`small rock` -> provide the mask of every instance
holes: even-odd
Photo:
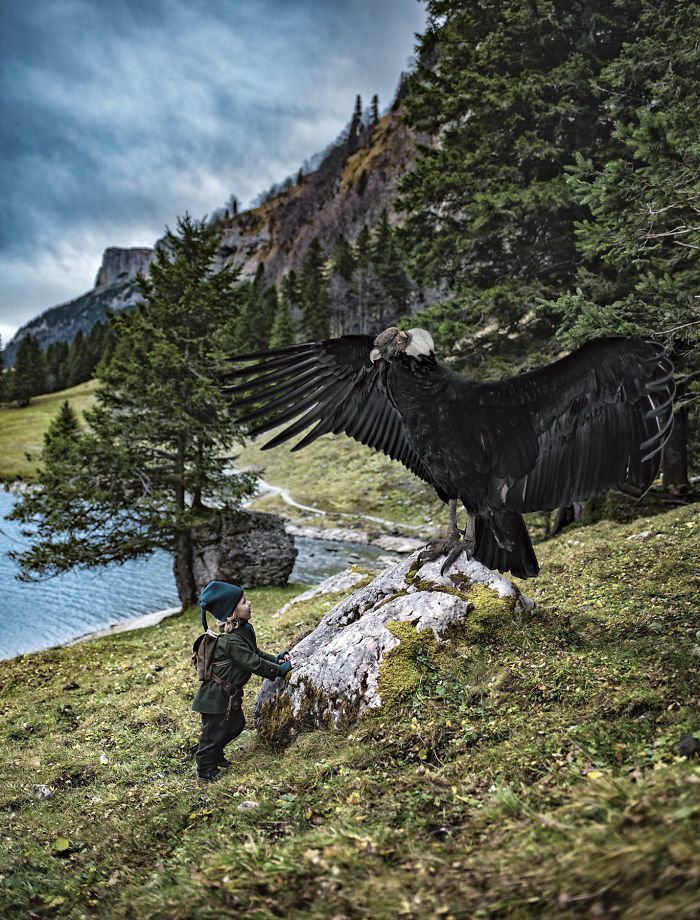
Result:
[[[251,800],[246,800],[239,804],[237,810],[239,811],[243,811],[255,809],[259,808],[259,803]]]
[[[36,784],[32,786],[34,794],[34,798],[39,801],[51,798],[54,794],[53,790],[48,785],[42,784]]]
[[[61,688],[65,691],[71,691],[77,689],[81,686],[75,681],[71,681]]]
[[[677,742],[676,748],[681,755],[689,758],[697,757],[700,753],[700,740],[694,737],[690,732],[683,733],[683,735],[678,743]]]

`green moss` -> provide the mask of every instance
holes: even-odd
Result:
[[[294,721],[290,699],[286,694],[281,693],[262,706],[256,723],[257,731],[261,738],[274,746],[282,745],[289,737],[290,730],[294,727]]]
[[[472,606],[465,621],[464,632],[465,636],[472,641],[495,637],[502,629],[512,624],[512,617],[516,601],[515,597],[501,597],[497,592],[482,584],[473,584],[468,591],[468,597]]]
[[[398,700],[414,691],[419,685],[425,673],[425,665],[438,644],[431,630],[417,630],[413,621],[388,621],[385,626],[391,634],[399,640],[399,644],[388,651],[379,665],[378,678],[379,695],[384,706],[390,706]]]

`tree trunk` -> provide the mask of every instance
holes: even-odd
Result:
[[[191,531],[188,529],[177,534],[176,541],[176,549],[174,561],[174,574],[179,597],[184,608],[195,605],[198,599],[198,592],[193,573],[193,557]]]
[[[197,601],[197,591],[193,571],[193,558],[192,539],[190,527],[176,531],[174,573],[178,592],[183,608],[194,605]],[[184,482],[185,466],[185,437],[180,436],[177,449],[177,477],[175,489],[176,506],[181,513],[185,511],[186,503]]]
[[[675,412],[673,431],[664,451],[662,467],[662,479],[664,488],[668,491],[676,494],[685,492],[689,490],[687,445],[688,435],[687,407],[683,406]]]

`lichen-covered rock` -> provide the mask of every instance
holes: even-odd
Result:
[[[535,605],[505,578],[462,554],[444,576],[440,572],[442,558],[418,568],[416,554],[384,571],[370,583],[336,605],[311,632],[291,650],[298,664],[286,680],[265,681],[255,703],[255,720],[259,733],[275,744],[285,744],[300,727],[341,727],[350,723],[368,709],[377,708],[416,685],[415,653],[405,654],[417,643],[437,643],[452,635],[460,635],[467,641],[476,641],[494,634]]]
[[[258,512],[239,512],[219,511],[205,524],[192,530],[193,548],[193,571],[197,585],[203,585],[212,580],[223,580],[248,587],[285,585],[293,568],[297,553],[292,535],[286,533],[283,518],[277,515]]]
[[[311,600],[323,595],[341,593],[369,580],[368,574],[361,569],[350,567],[325,579],[319,584],[296,596],[273,614],[273,618],[279,618],[292,607]]]

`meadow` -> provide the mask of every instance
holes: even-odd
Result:
[[[6,756],[0,792],[4,844],[0,874],[0,912],[3,916],[196,918],[215,917],[562,917],[689,918],[697,916],[700,767],[677,747],[685,732],[700,734],[697,674],[700,651],[697,562],[700,552],[700,508],[688,506],[623,524],[606,521],[575,528],[538,546],[543,575],[520,585],[538,604],[526,622],[504,622],[477,643],[454,639],[438,656],[417,654],[418,688],[343,732],[306,731],[283,751],[267,746],[251,729],[232,745],[234,765],[216,785],[197,781],[193,758],[199,727],[189,705],[197,684],[188,653],[200,626],[193,608],[154,627],[0,662],[0,743]],[[341,595],[292,606],[278,619],[272,614],[301,587],[251,591],[260,647],[277,651],[307,632]],[[249,727],[257,677],[244,700]]]

